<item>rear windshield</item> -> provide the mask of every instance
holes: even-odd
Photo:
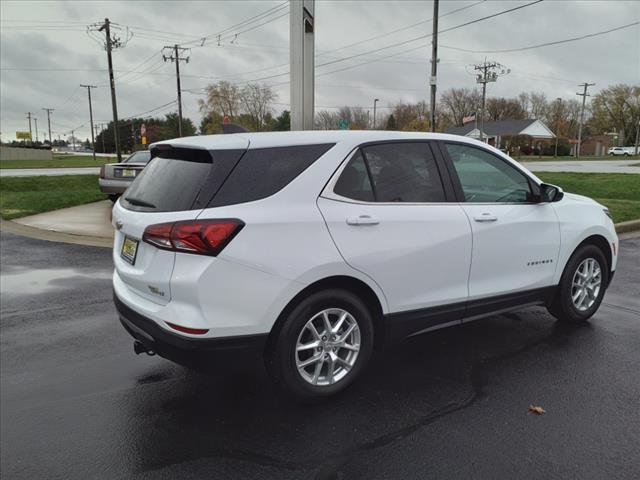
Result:
[[[161,212],[190,210],[204,208],[242,155],[245,150],[210,151],[190,149],[174,148],[159,152],[148,164],[124,194],[122,203],[124,207],[133,210]]]
[[[191,210],[237,204],[265,198],[279,191],[294,179],[335,144],[292,146],[249,150],[230,150],[210,151],[181,148],[172,148],[153,152],[154,157],[121,198],[122,205],[129,210],[161,212]]]
[[[278,147],[249,150],[241,159],[210,203],[210,207],[230,205],[258,200],[272,195],[282,189],[331,148],[336,144],[311,145]]]
[[[138,151],[129,156],[127,159],[125,159],[123,163],[148,163],[151,157],[151,152],[147,151]]]

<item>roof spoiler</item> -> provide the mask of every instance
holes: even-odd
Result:
[[[223,133],[224,134],[243,133],[247,133],[250,131],[245,128],[239,125],[230,123],[222,123],[221,125]]]

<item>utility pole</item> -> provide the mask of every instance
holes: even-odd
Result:
[[[31,119],[32,113],[30,112],[28,112],[26,113],[29,123],[30,141],[32,141],[32,128]]]
[[[584,119],[584,113],[586,101],[586,97],[590,96],[587,92],[588,86],[594,86],[596,83],[589,83],[585,82],[585,83],[578,86],[583,87],[583,93],[578,92],[575,94],[582,97],[582,105],[580,119],[578,137],[578,142],[576,148],[576,158],[579,159],[580,157],[581,145],[582,135],[582,131]]]
[[[562,104],[562,100],[559,96],[557,99],[558,103],[558,107],[556,113],[557,119],[556,117],[555,147],[554,154],[554,158],[558,157],[557,156],[558,150],[559,124],[560,124],[560,115]]]
[[[181,47],[177,44],[172,47],[164,47],[162,57],[165,62],[170,61],[175,62],[176,70],[177,91],[178,113],[178,131],[179,137],[182,137],[182,113],[181,90],[180,76],[179,65],[180,61],[189,62],[189,55],[190,49]],[[164,54],[166,50],[169,54]]]
[[[104,18],[106,19],[98,31],[105,31],[105,47],[107,52],[109,75],[109,81],[110,85],[113,115],[114,131],[114,138],[116,153],[119,162],[121,162],[122,158],[119,140],[118,127],[118,118],[115,85],[112,58],[112,50],[118,48],[122,47],[122,42],[118,37],[111,38],[111,24],[108,18]]]
[[[36,140],[36,144],[39,140],[38,135],[38,133],[37,118],[34,117],[33,119],[35,124]]]
[[[373,130],[377,129],[376,128],[376,112],[377,102],[379,102],[379,99],[377,98],[374,99],[373,114]]]
[[[436,127],[436,104],[437,62],[438,64],[437,52],[438,42],[437,44],[438,22],[438,18],[439,0],[434,0],[433,15],[432,47],[431,68],[431,76],[430,80],[431,90],[431,96],[430,100],[431,106],[431,131],[435,133]]]
[[[94,162],[96,160],[95,147],[95,143],[93,123],[92,109],[91,92],[91,88],[98,88],[93,85],[87,85],[81,84],[80,87],[87,88],[89,105],[90,120],[91,130],[91,136],[92,144],[93,158]]]
[[[102,145],[103,149],[102,153],[106,153],[105,138],[105,125],[103,124],[101,124],[101,131]]]
[[[51,108],[43,108],[41,109],[47,112],[48,128],[48,130],[50,145],[52,145],[51,126],[50,121],[50,114],[55,110]]]
[[[639,119],[637,126],[635,144],[635,155],[637,156],[640,152],[639,148],[640,134],[640,121]]]
[[[76,150],[76,143],[75,134],[75,130],[71,130],[71,134],[72,148],[75,153]]]
[[[474,70],[481,72],[482,73],[476,74],[476,82],[482,84],[482,98],[481,113],[480,141],[484,141],[484,118],[486,99],[486,84],[490,82],[496,82],[498,77],[510,73],[510,70],[503,65],[497,62],[488,62],[485,60],[482,64],[474,65]]]

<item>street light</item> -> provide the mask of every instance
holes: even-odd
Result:
[[[375,131],[376,127],[376,106],[378,101],[381,101],[377,98],[374,99],[373,116],[373,128]]]
[[[557,112],[557,116],[555,137],[555,147],[554,158],[558,157],[557,156],[558,146],[559,122],[560,124],[560,109],[562,105],[562,100],[559,96],[557,99],[559,106]]]

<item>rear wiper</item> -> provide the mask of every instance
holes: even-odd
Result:
[[[152,208],[157,208],[155,205],[145,201],[131,197],[126,196],[125,199],[126,200],[131,203],[135,205],[147,207]]]

